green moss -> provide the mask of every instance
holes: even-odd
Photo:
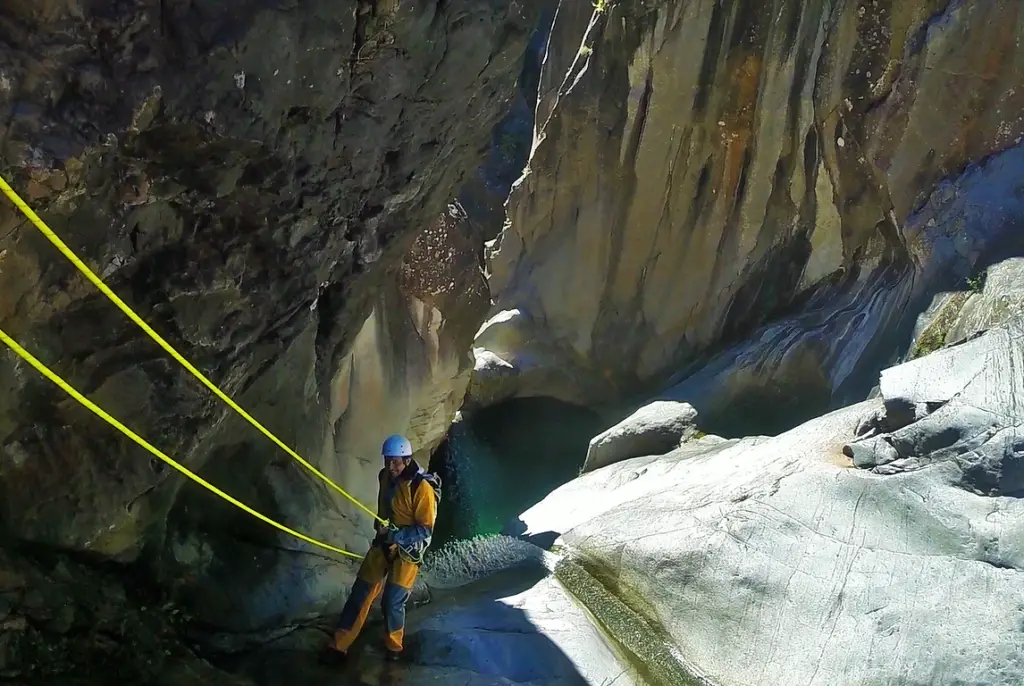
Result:
[[[932,322],[923,330],[908,359],[915,359],[925,356],[942,348],[946,343],[949,332],[971,293],[955,293],[940,310]]]
[[[645,684],[652,686],[705,686],[708,682],[695,674],[676,657],[673,642],[667,631],[632,608],[621,598],[610,590],[608,583],[604,583],[578,560],[564,557],[555,567],[555,576],[583,607],[618,650],[621,658],[628,662]]]

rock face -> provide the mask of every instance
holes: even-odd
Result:
[[[182,646],[176,631],[184,619],[175,608],[160,606],[159,600],[136,585],[127,589],[120,578],[60,554],[0,548],[0,678],[10,683],[54,684],[83,683],[151,683],[160,686],[201,686],[217,683],[227,686],[245,686],[248,682],[214,669]],[[68,674],[78,677],[80,681],[68,682]]]
[[[513,2],[413,2],[199,3],[170,1],[159,3],[124,2],[108,8],[61,3],[5,3],[0,10],[0,171],[109,285],[210,377],[280,437],[363,500],[372,502],[379,438],[369,434],[410,429],[426,449],[457,404],[469,363],[465,353],[487,301],[478,266],[482,248],[462,218],[444,210],[464,174],[473,168],[511,93],[538,9]],[[7,536],[142,564],[176,585],[180,598],[203,603],[202,621],[246,631],[307,611],[347,584],[351,572],[190,486],[97,421],[6,354],[0,368],[0,525]],[[4,201],[0,213],[0,326],[112,414],[226,491],[282,522],[340,546],[362,548],[370,521],[216,401],[91,287]],[[456,288],[472,294],[452,312]],[[369,412],[387,409],[368,426]]]
[[[1019,326],[1024,323],[1024,258],[1011,258],[992,265],[982,273],[967,280],[962,290],[938,295],[919,319],[911,352],[912,357],[924,355],[945,345],[960,342],[992,327],[1007,325]]]
[[[475,360],[470,352],[473,335],[489,309],[490,299],[482,268],[483,237],[476,234],[460,204],[453,203],[431,228],[421,233],[405,257],[395,287],[385,287],[333,381],[331,390],[334,457],[346,470],[344,481],[352,483],[373,482],[380,467],[380,438],[401,429],[415,445],[417,459],[427,465],[431,450],[441,441],[461,404]]]
[[[560,3],[542,73],[535,145],[527,173],[508,199],[509,221],[491,265],[495,311],[515,313],[481,334],[476,343],[506,362],[481,368],[472,388],[488,387],[487,397],[540,394],[591,404],[683,378],[705,364],[702,376],[663,399],[690,401],[710,423],[746,397],[745,415],[771,405],[778,415],[754,417],[732,435],[773,430],[863,396],[863,380],[872,378],[908,334],[921,297],[1006,252],[1023,209],[1019,198],[1024,70],[1017,44],[1024,33],[1024,16],[1018,2],[885,1],[866,4],[811,1],[785,4],[665,0],[649,3],[612,3],[595,11],[588,3]],[[709,361],[717,348],[746,338],[750,342]],[[768,328],[757,328],[788,313],[794,316]]]
[[[699,451],[691,444],[667,456],[636,458],[581,476],[521,516],[529,534],[552,531],[607,588],[668,637],[690,670],[718,684],[922,684],[983,683],[1009,686],[1024,681],[1024,445],[1024,419],[1019,400],[1024,392],[1024,349],[1017,335],[997,329],[975,340],[886,371],[882,376],[882,396],[826,415],[777,437],[723,441]],[[868,470],[854,469],[842,452],[876,437],[890,443],[899,458]]]
[[[354,493],[375,509],[381,438],[395,432],[406,433],[416,448],[416,457],[426,466],[432,448],[442,439],[463,398],[473,363],[470,349],[474,331],[487,312],[489,298],[481,267],[482,240],[456,202],[433,225],[418,235],[394,279],[382,283],[372,311],[339,364],[324,398],[313,399],[311,341],[300,341],[248,392],[249,405],[271,409],[293,430],[318,427],[319,433],[294,438],[333,469],[331,476],[341,485],[361,485]],[[230,629],[252,631],[318,610],[344,602],[353,570],[318,554],[302,555],[293,541],[282,541],[283,549],[268,550],[258,543],[266,538],[260,523],[198,489],[190,488],[180,494],[169,521],[169,545],[162,573],[204,620],[218,625],[231,616]],[[310,481],[297,474],[285,460],[275,456],[270,468],[249,487],[248,501],[275,503],[284,521],[298,522],[327,542],[345,541],[348,549],[362,553],[371,534],[371,518],[361,514],[344,523],[320,498],[310,497]],[[229,459],[208,465],[215,482],[230,482],[240,469],[235,463],[248,450],[266,449],[256,435],[246,447],[214,442],[211,449]],[[225,522],[219,550],[211,549],[205,522],[210,518]],[[225,435],[239,435],[247,429],[236,417],[225,419]],[[260,565],[240,571],[232,560],[259,559]],[[309,406],[324,408],[324,416],[307,416]],[[230,608],[247,607],[247,614],[235,617]],[[252,575],[246,583],[238,584],[238,574]]]

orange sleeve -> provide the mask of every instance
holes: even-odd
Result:
[[[424,480],[419,485],[415,492],[414,507],[414,516],[416,524],[434,529],[437,513],[437,505],[435,493],[433,486],[428,482]]]

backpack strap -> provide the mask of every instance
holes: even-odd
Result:
[[[441,498],[442,480],[436,473],[426,472],[421,472],[414,475],[412,486],[414,495],[422,482],[427,481],[433,489],[436,503],[440,503]]]

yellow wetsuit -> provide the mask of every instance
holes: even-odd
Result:
[[[405,608],[418,573],[422,555],[430,541],[437,514],[435,490],[415,460],[411,462],[399,477],[393,479],[385,468],[379,474],[378,514],[396,527],[388,536],[378,536],[363,561],[335,633],[333,648],[345,654],[361,631],[373,602],[383,590],[382,603],[386,630],[385,647],[389,652],[402,652],[405,629]]]

